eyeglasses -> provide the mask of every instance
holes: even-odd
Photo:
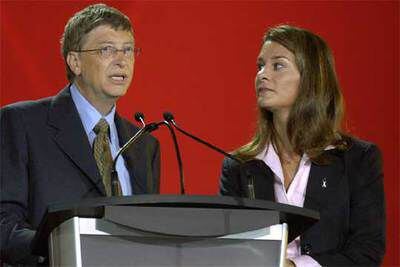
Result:
[[[121,51],[125,57],[130,58],[134,55],[137,56],[141,54],[141,49],[137,47],[127,47],[120,49],[115,48],[117,47],[111,46],[106,46],[101,48],[95,49],[82,50],[72,51],[75,52],[80,52],[78,53],[87,52],[97,52],[102,58],[107,59],[111,57],[113,58],[116,57],[117,53]]]

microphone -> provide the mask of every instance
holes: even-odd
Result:
[[[144,121],[144,114],[141,112],[136,112],[134,116],[134,117],[137,122],[141,122],[143,127],[147,126],[146,125]]]
[[[147,134],[157,129],[162,124],[164,124],[164,122],[159,123],[155,123],[145,124],[144,119],[144,115],[140,112],[136,112],[134,118],[135,116],[135,120],[139,121],[142,123],[142,127],[137,131],[135,135],[130,138],[118,151],[115,157],[114,158],[111,171],[111,196],[115,196],[119,194],[119,192],[118,187],[119,189],[118,182],[119,184],[118,174],[116,170],[116,164],[118,159],[121,154],[125,151],[134,143],[138,140],[145,134]]]
[[[200,138],[193,135],[179,127],[175,121],[173,114],[170,112],[164,112],[163,115],[165,121],[173,125],[175,129],[176,129],[183,134],[194,140],[223,155],[233,160],[238,163],[239,163],[242,168],[249,164],[248,163],[230,154],[216,146]],[[250,171],[244,171],[246,177],[248,181],[247,186],[249,199],[255,199],[254,180],[254,175],[253,177]],[[251,165],[248,166],[251,167]]]

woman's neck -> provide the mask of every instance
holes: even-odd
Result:
[[[300,162],[301,156],[296,153],[288,136],[287,131],[287,126],[288,116],[277,116],[276,117],[274,113],[274,119],[275,137],[274,144],[281,163],[284,180],[284,186],[286,191],[287,191],[293,180],[298,170]]]
[[[284,161],[291,161],[295,160],[297,161],[300,157],[299,155],[294,152],[294,149],[287,133],[288,114],[275,114],[274,112],[273,122],[275,130],[276,135],[275,138],[275,144],[279,157]]]

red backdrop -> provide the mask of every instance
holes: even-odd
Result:
[[[344,92],[347,106],[346,126],[353,134],[376,143],[383,150],[387,212],[387,251],[384,262],[385,266],[399,265],[399,5],[399,1],[353,2],[299,2],[191,1],[125,2],[105,2],[120,9],[130,16],[135,27],[137,44],[144,52],[136,61],[134,81],[127,95],[118,102],[118,111],[130,119],[136,110],[144,112],[148,121],[160,120],[163,112],[167,110],[174,112],[177,122],[184,128],[227,150],[231,150],[248,141],[252,135],[255,124],[255,98],[253,82],[256,71],[256,57],[259,51],[262,35],[268,26],[284,23],[288,23],[307,28],[319,34],[328,41],[335,55],[338,75]],[[1,105],[22,100],[33,99],[56,94],[66,83],[63,60],[60,54],[59,40],[67,19],[75,12],[93,2],[73,1],[1,1]],[[216,194],[222,157],[180,135],[184,164],[188,194]],[[172,145],[165,129],[154,134],[160,139],[162,147],[162,173],[161,192],[167,194],[179,193],[177,166]]]

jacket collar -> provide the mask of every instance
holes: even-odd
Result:
[[[94,158],[92,152],[92,150],[83,126],[76,108],[71,97],[69,86],[65,87],[60,93],[53,98],[51,102],[48,114],[48,125],[54,129],[53,134],[53,138],[57,144],[64,152],[85,175],[89,179],[92,181],[99,192],[105,195],[105,189]]]

